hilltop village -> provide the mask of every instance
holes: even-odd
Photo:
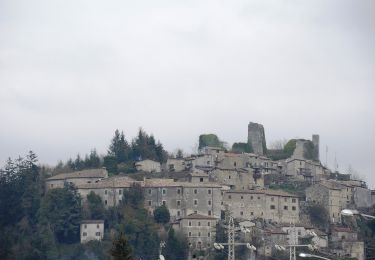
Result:
[[[224,250],[228,251],[226,239],[231,232],[235,233],[232,247],[242,242],[250,248],[241,252],[244,259],[261,259],[278,255],[279,259],[292,257],[296,258],[295,245],[309,245],[315,251],[327,256],[364,260],[366,256],[364,241],[352,221],[341,214],[343,209],[357,209],[366,212],[375,202],[375,193],[368,189],[364,181],[358,180],[349,175],[335,172],[322,165],[319,159],[319,135],[313,135],[311,140],[291,140],[280,150],[267,150],[263,125],[251,122],[248,126],[248,142],[235,144],[230,152],[222,147],[203,146],[199,148],[199,153],[188,156],[169,156],[165,162],[141,158],[134,165],[136,172],[131,174],[110,175],[105,168],[85,170],[54,175],[45,180],[45,186],[47,190],[62,188],[68,183],[74,185],[81,198],[84,206],[89,194],[93,193],[99,196],[105,208],[110,208],[121,204],[124,199],[124,191],[138,185],[143,191],[144,196],[143,205],[151,216],[159,207],[166,207],[170,215],[169,223],[174,230],[187,238],[189,249],[188,259],[212,259],[213,252],[220,250],[220,243],[224,244]],[[89,220],[82,222],[80,234],[82,243],[92,240],[106,239],[107,230],[103,219]],[[224,233],[224,241],[218,241],[218,228]],[[233,221],[233,230],[230,230],[229,221]]]

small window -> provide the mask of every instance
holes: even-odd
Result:
[[[120,198],[118,202],[120,205],[122,201]]]
[[[151,206],[152,205],[152,201],[150,199],[148,202],[148,206]]]
[[[197,194],[197,189],[194,189],[194,194]]]
[[[163,195],[167,194],[166,193],[166,189],[163,189],[162,192]]]
[[[192,235],[191,231],[190,233],[189,231],[189,237],[193,236]]]
[[[181,201],[179,200],[177,200],[177,206],[180,206],[181,205]]]
[[[85,223],[84,228],[87,229],[87,225]]]
[[[296,199],[294,197],[292,200],[292,203],[296,203]]]
[[[243,211],[242,212],[241,210],[240,215],[243,216]]]
[[[99,236],[102,234],[100,232],[95,232],[97,233],[94,235]]]
[[[97,224],[97,229],[99,229],[99,224]]]
[[[181,189],[177,189],[177,194],[181,194]]]
[[[164,199],[162,202],[163,206],[166,206],[166,201]]]
[[[241,196],[241,200],[243,200],[243,198],[245,197]]]
[[[292,210],[295,211],[296,209],[296,207],[294,206],[292,206]]]
[[[82,236],[87,236],[87,233],[85,232],[83,232]]]
[[[211,190],[209,188],[207,192],[209,193],[207,194],[211,194]]]
[[[198,226],[201,226],[201,222],[198,222]]]
[[[198,200],[195,199],[194,201],[194,205],[197,205],[198,204]]]
[[[298,235],[301,236],[301,231],[298,231]]]
[[[180,211],[177,211],[177,216],[180,216]]]
[[[207,223],[207,226],[211,226],[211,222],[209,220]]]
[[[194,214],[197,214],[197,211],[195,209]]]
[[[212,214],[211,210],[209,210],[208,213],[209,216],[213,215]]]
[[[105,190],[105,195],[107,195],[107,190]]]
[[[274,201],[274,197],[271,197],[271,201],[273,202]]]
[[[51,189],[53,186],[53,184],[50,184]]]
[[[288,206],[284,206],[284,210],[288,210]]]
[[[207,165],[210,165],[210,161],[207,161]]]
[[[250,196],[250,199],[253,200],[253,196]]]
[[[152,192],[151,188],[150,190],[149,188],[148,193],[151,194]]]
[[[257,199],[260,200],[260,196],[258,196]]]
[[[203,182],[204,179],[202,178],[200,178],[200,182]]]
[[[107,200],[105,200],[105,205],[107,205]]]
[[[202,236],[201,235],[201,232],[198,232],[198,237]]]
[[[207,234],[207,237],[211,237],[211,233],[209,231]]]
[[[212,204],[211,200],[208,200],[208,205],[211,205]]]
[[[253,216],[254,215],[253,212],[250,212],[250,215]]]
[[[231,179],[231,176],[229,174],[228,178]]]
[[[284,198],[284,202],[287,202],[287,198]]]
[[[231,199],[231,195],[228,195],[228,199]]]
[[[120,188],[119,192],[120,196],[122,194],[122,190]]]
[[[192,226],[192,222],[190,220],[188,224],[190,226]]]
[[[271,205],[270,208],[272,210],[276,209],[275,208],[275,205]]]
[[[235,163],[234,161],[234,167],[238,166],[237,165],[236,161]]]

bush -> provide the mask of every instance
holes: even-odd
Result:
[[[169,222],[170,220],[170,214],[168,208],[166,206],[162,205],[154,210],[154,218],[157,223],[162,223],[164,224]]]

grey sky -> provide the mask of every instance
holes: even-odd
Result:
[[[200,133],[213,132],[229,143],[246,140],[248,121],[260,122],[265,126],[267,141],[295,137],[310,138],[313,133],[321,134],[321,147],[329,146],[329,162],[332,166],[335,151],[340,168],[345,172],[350,163],[374,188],[375,104],[375,6],[372,0],[328,0],[168,1],[100,1],[0,0],[0,162],[32,149],[38,154],[41,162],[53,164],[59,160],[84,154],[94,147],[101,153],[105,152],[115,128],[123,129],[128,138],[134,136],[140,126],[160,140],[170,152],[179,147],[190,153]]]

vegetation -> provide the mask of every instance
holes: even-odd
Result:
[[[157,223],[162,223],[164,224],[169,222],[170,220],[170,214],[168,208],[166,206],[162,205],[163,206],[157,207],[154,211],[154,218]]]
[[[243,143],[239,142],[240,143],[234,143],[232,146],[232,152],[239,153],[251,153],[253,152],[253,148],[252,148],[251,144],[247,143]]]
[[[297,140],[295,139],[291,139],[285,144],[283,149],[279,150],[268,150],[268,156],[273,160],[283,160],[291,157],[293,154],[296,147],[296,144]]]
[[[213,134],[203,134],[199,136],[199,149],[203,149],[202,148],[207,146],[224,148],[225,144],[225,143],[218,138],[217,135]]]
[[[173,228],[170,228],[169,232],[168,233],[168,237],[166,243],[166,245],[162,253],[165,258],[165,259],[176,260],[183,259],[187,259],[188,257],[188,251],[189,247],[188,246],[188,242],[185,236],[181,234],[176,234]]]
[[[131,249],[125,236],[122,232],[121,232],[118,237],[113,242],[112,248],[111,250],[111,254],[114,258],[116,260],[132,260]]]
[[[308,211],[312,224],[324,230],[326,229],[326,227],[329,222],[330,221],[328,212],[327,211],[324,207],[324,206],[317,204],[310,204],[308,208]]]
[[[308,140],[306,140],[304,144],[304,158],[308,159],[309,160],[319,160],[318,156],[319,152],[315,147],[312,141]]]

